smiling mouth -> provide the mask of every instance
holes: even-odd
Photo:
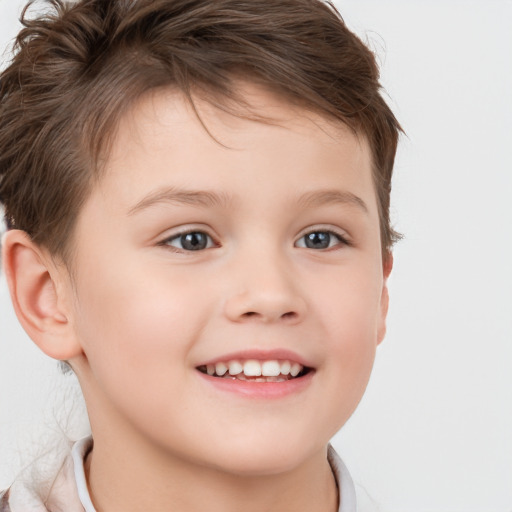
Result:
[[[202,373],[210,376],[219,378],[252,382],[284,382],[300,378],[308,374],[312,369],[290,360],[269,360],[261,361],[253,359],[241,360],[237,359],[199,366],[197,369]]]

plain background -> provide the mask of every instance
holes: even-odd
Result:
[[[357,481],[368,491],[383,512],[512,512],[512,2],[508,0],[453,1],[383,0],[340,0],[335,2],[348,25],[370,44],[382,65],[382,81],[393,109],[408,134],[402,140],[395,171],[392,210],[395,227],[407,236],[395,249],[395,268],[390,282],[391,300],[387,337],[379,349],[370,385],[357,411],[333,441]],[[9,302],[3,276],[0,280],[0,488],[5,487],[28,452],[59,428],[55,419],[68,414],[73,377],[60,376],[56,364],[39,353],[18,326]],[[0,0],[0,45],[3,49],[15,34],[22,0]]]

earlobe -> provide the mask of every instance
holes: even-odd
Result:
[[[380,344],[383,340],[385,336],[386,332],[386,320],[388,311],[389,303],[389,294],[388,290],[387,281],[392,270],[393,266],[393,256],[390,251],[383,262],[383,286],[381,295],[380,310],[380,314],[378,330],[377,335],[377,344]]]
[[[3,237],[3,263],[13,305],[17,316],[21,324],[27,333],[40,349],[52,358],[62,360],[69,359],[80,352],[80,348],[74,337],[72,328],[65,305],[68,301],[65,295],[65,287],[61,285],[63,269],[59,269],[52,261],[48,253],[35,244],[25,232],[18,230],[10,230]]]

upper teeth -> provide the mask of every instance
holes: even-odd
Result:
[[[248,360],[231,360],[227,362],[219,362],[215,364],[207,364],[206,369],[208,374],[211,375],[223,376],[227,373],[234,376],[242,373],[246,376],[251,377],[257,377],[262,376],[269,377],[283,375],[290,375],[293,377],[297,376],[303,369],[302,365],[296,362],[291,362],[287,360],[280,361],[276,360],[259,361],[259,360],[250,359]]]

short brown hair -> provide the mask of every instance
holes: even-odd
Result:
[[[46,0],[49,7],[46,13],[30,20],[25,7],[21,20],[24,26],[16,40],[13,60],[0,76],[0,201],[4,206],[8,228],[22,229],[52,253],[65,257],[78,213],[99,174],[102,153],[120,118],[135,101],[148,91],[171,86],[184,93],[190,101],[195,90],[211,93],[216,97],[235,98],[235,77],[241,75],[321,114],[338,119],[357,133],[367,137],[372,151],[374,180],[378,201],[383,255],[387,254],[398,235],[390,226],[389,213],[391,179],[400,126],[380,94],[379,71],[373,54],[347,27],[332,3],[318,0],[83,0],[73,3],[60,0]]]

